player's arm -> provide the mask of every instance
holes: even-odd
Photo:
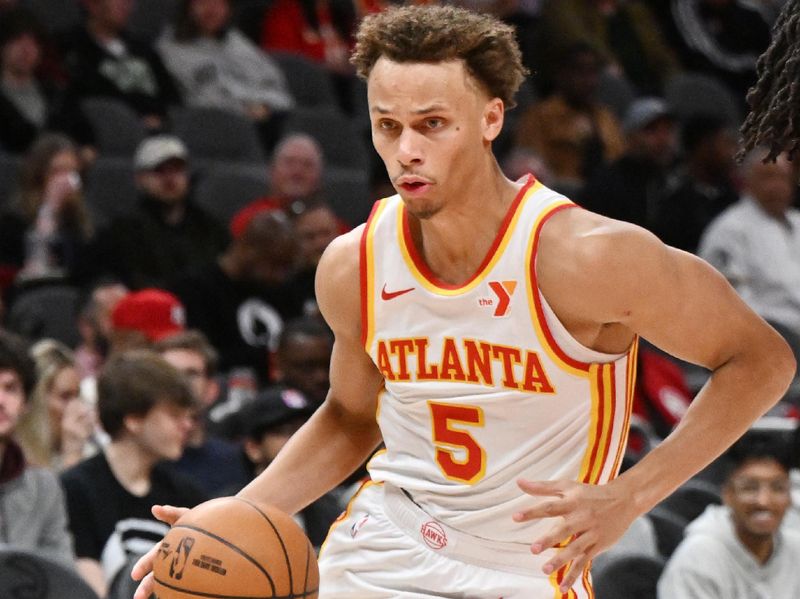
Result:
[[[318,266],[316,285],[317,302],[335,337],[331,361],[330,391],[325,402],[301,429],[296,433],[266,470],[238,494],[243,497],[270,503],[289,513],[298,511],[340,483],[368,458],[380,442],[381,436],[376,420],[376,401],[383,379],[361,344],[361,307],[358,250],[361,228],[336,239],[327,249]]]
[[[519,521],[561,515],[549,532],[531,546],[536,553],[574,535],[578,537],[549,561],[546,569],[557,569],[574,559],[563,585],[569,586],[593,556],[612,545],[636,517],[649,510],[690,477],[714,460],[758,418],[783,396],[795,372],[795,362],[787,343],[741,300],[723,277],[699,258],[664,245],[653,235],[639,228],[580,210],[569,210],[556,215],[544,230],[539,264],[557,264],[564,268],[538,269],[541,289],[561,319],[588,330],[616,330],[642,336],[672,355],[712,370],[711,376],[671,435],[635,466],[607,485],[594,486],[568,482],[519,482],[523,490],[539,498],[530,509],[516,516]]]
[[[337,485],[360,466],[380,442],[380,432],[376,420],[376,400],[383,379],[361,345],[361,321],[359,265],[359,244],[361,227],[338,238],[326,250],[317,269],[316,293],[319,308],[336,336],[331,359],[330,391],[325,402],[299,431],[295,433],[270,466],[238,494],[243,497],[272,504],[289,513],[295,513]],[[139,560],[132,570],[133,579],[142,579],[134,599],[148,599],[152,590],[152,568],[157,546]],[[154,505],[153,513],[160,520],[172,524],[188,509]]]

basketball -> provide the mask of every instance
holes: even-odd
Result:
[[[315,553],[307,537],[291,517],[276,508],[235,497],[225,497],[206,502],[189,511],[176,522],[161,543],[154,565],[154,593],[157,599],[195,599],[199,597],[221,599],[315,599],[318,595],[319,574]]]

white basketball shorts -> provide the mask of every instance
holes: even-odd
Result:
[[[548,577],[540,571],[549,554],[537,556],[531,554],[525,545],[487,541],[455,530],[432,518],[398,489],[387,484],[366,483],[354,497],[343,516],[334,524],[322,548],[319,561],[321,578],[319,599],[418,599],[438,597],[456,599],[594,599],[588,569],[567,594],[558,591],[559,572]]]

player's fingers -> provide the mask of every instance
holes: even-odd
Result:
[[[152,571],[155,558],[157,554],[160,544],[160,543],[153,547],[141,557],[137,561],[134,565],[131,571],[131,577],[135,580],[142,580],[148,573]]]
[[[151,509],[151,511],[156,518],[161,521],[171,525],[175,523],[182,515],[189,511],[188,508],[165,505],[154,505]]]
[[[585,555],[570,564],[560,585],[559,586],[560,593],[567,593],[569,590],[583,573],[590,560],[589,555]]]
[[[524,479],[518,479],[517,483],[520,489],[526,493],[532,495],[559,496],[563,495],[564,489],[563,484],[559,481],[532,481]]]
[[[547,561],[543,567],[543,571],[548,574],[558,570],[569,563],[582,558],[587,554],[593,543],[584,536],[572,539],[572,540],[553,554],[553,556]]]
[[[144,577],[138,586],[136,591],[133,596],[133,599],[149,599],[153,592],[153,588],[154,584],[153,579],[153,574],[151,573]]]
[[[551,548],[564,546],[571,535],[566,521],[560,517],[558,524],[549,529],[546,533],[531,544],[531,551],[535,554],[539,554],[545,550]]]

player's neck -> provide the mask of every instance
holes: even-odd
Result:
[[[130,439],[121,439],[113,441],[106,447],[105,452],[110,469],[119,483],[132,494],[140,497],[148,494],[151,486],[151,476],[156,460],[153,456],[143,451],[139,445]]]
[[[458,195],[458,201],[450,203],[432,218],[423,220],[410,219],[411,231],[417,248],[432,272],[445,282],[456,285],[463,284],[473,276],[489,251],[515,198],[521,188],[520,184],[514,183],[505,178],[497,165],[488,176],[472,178],[476,183],[469,186],[465,193]]]

